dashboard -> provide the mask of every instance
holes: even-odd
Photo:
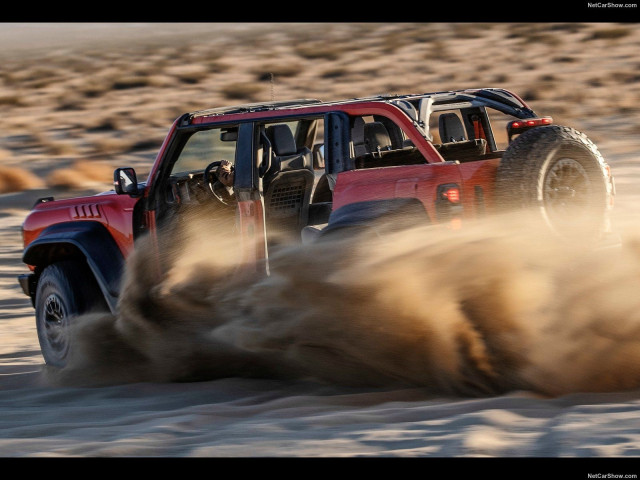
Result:
[[[213,198],[204,180],[204,171],[198,171],[194,172],[184,172],[170,177],[166,192],[166,202],[170,204],[203,204],[208,202]]]

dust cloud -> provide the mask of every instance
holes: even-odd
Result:
[[[621,228],[621,247],[602,249],[563,240],[528,226],[525,214],[469,223],[459,230],[432,227],[416,228],[377,237],[369,235],[283,248],[270,255],[270,275],[258,278],[238,275],[239,247],[236,237],[219,233],[231,231],[233,219],[188,215],[154,245],[145,237],[128,262],[118,315],[93,314],[79,320],[75,325],[72,355],[66,369],[45,371],[50,383],[65,385],[94,385],[146,381],[172,382],[206,380],[229,377],[309,379],[336,385],[383,387],[418,387],[434,393],[484,397],[521,389],[552,396],[576,392],[616,391],[640,387],[640,230]],[[153,258],[157,250],[161,258],[159,270]]]

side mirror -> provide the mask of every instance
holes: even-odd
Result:
[[[324,148],[324,144],[317,144],[313,146],[313,165],[314,169],[325,169]]]
[[[138,183],[135,169],[131,167],[127,167],[123,168],[117,168],[114,172],[114,187],[117,194],[126,194],[131,196],[135,196],[139,195]]]

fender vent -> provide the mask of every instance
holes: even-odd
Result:
[[[87,205],[82,205],[71,207],[71,214],[72,218],[76,219],[95,218],[101,218],[102,216],[98,204],[85,204]]]

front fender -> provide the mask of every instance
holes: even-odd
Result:
[[[65,223],[55,224],[43,230],[37,238],[27,246],[23,254],[23,262],[41,269],[50,264],[65,258],[83,256],[94,275],[99,286],[112,312],[115,312],[120,288],[120,283],[124,268],[125,260],[122,253],[104,225],[94,221],[77,221]]]

